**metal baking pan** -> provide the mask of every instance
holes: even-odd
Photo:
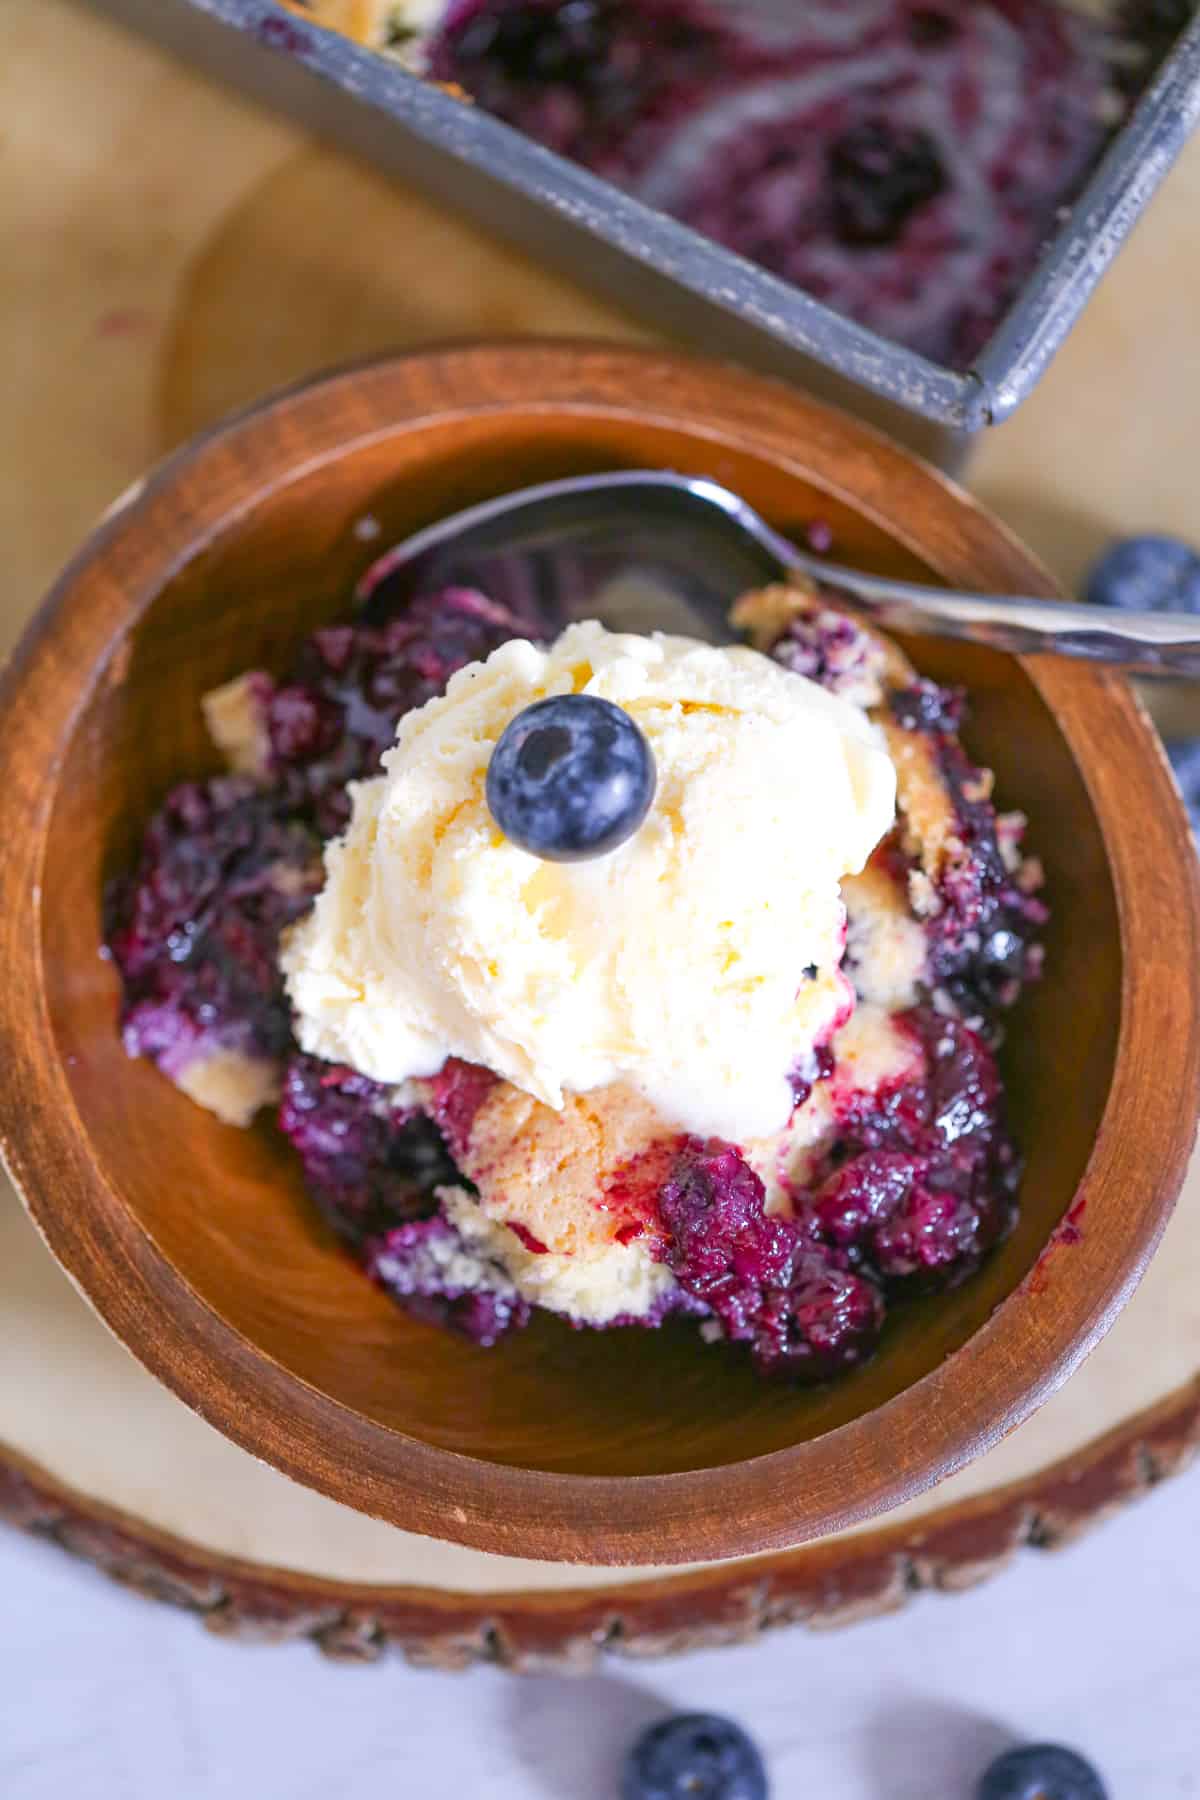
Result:
[[[1200,13],[1187,29],[1107,151],[1005,318],[969,371],[954,370],[880,337],[794,287],[539,146],[508,126],[407,73],[390,59],[299,20],[268,0],[90,0],[99,9],[155,37],[195,64],[473,217],[679,338],[801,380],[895,425],[928,448],[1006,419],[1033,389],[1200,117]]]

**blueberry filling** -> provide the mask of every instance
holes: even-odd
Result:
[[[917,7],[910,13],[908,21],[908,33],[912,42],[921,50],[933,50],[944,47],[953,40],[957,29],[956,21],[951,11],[933,7]]]
[[[893,718],[907,729],[922,733],[930,743],[953,804],[959,849],[948,859],[937,884],[938,911],[926,920],[931,978],[970,1018],[1012,1005],[1026,980],[1037,974],[1040,952],[1033,940],[1049,916],[1042,901],[1021,887],[1017,872],[1010,869],[1003,854],[989,784],[982,771],[970,762],[958,736],[965,703],[961,693],[923,681],[888,696]]]
[[[818,1047],[793,1070],[789,1079],[795,1106],[800,1107],[809,1097],[815,1085],[819,1082],[827,1079],[833,1074],[835,1059],[831,1045],[825,1044]],[[816,964],[806,966],[804,973],[805,979],[816,979],[818,972]]]
[[[792,1216],[766,1214],[763,1182],[733,1146],[685,1139],[667,1165],[647,1170],[648,1204],[662,1237],[661,1253],[683,1291],[705,1306],[729,1342],[747,1345],[760,1373],[812,1381],[847,1373],[875,1350],[890,1299],[952,1287],[967,1278],[1014,1221],[1019,1161],[1004,1124],[999,1079],[991,1053],[977,1033],[927,1007],[906,1014],[903,1023],[922,1052],[917,1075],[854,1100],[839,1119],[838,1136],[804,1189],[793,1194]]]
[[[771,649],[771,656],[783,666],[847,698],[858,699],[865,683],[868,691],[873,678],[869,641],[849,617],[829,609],[814,617],[801,616],[791,622]]]
[[[771,25],[702,0],[461,0],[449,10],[429,49],[432,74],[462,86],[479,106],[868,326],[929,356],[967,366],[987,340],[1116,126],[1192,10],[1185,0],[1125,0],[1114,28],[1050,0],[839,1],[838,6],[777,9]]]
[[[329,1224],[354,1250],[403,1223],[422,1220],[431,1213],[435,1189],[460,1179],[439,1131],[431,1121],[398,1102],[391,1091],[348,1068],[296,1052],[289,1060],[278,1124],[303,1160],[307,1186]]]
[[[263,790],[247,778],[225,777],[176,787],[146,829],[138,866],[106,896],[107,948],[122,977],[122,1034],[128,1054],[150,1056],[176,1077],[197,1054],[221,1049],[268,1061],[285,1053],[291,1041],[290,1019],[276,963],[279,932],[306,911],[323,880],[319,841],[278,791]]]
[[[499,1267],[465,1257],[462,1242],[450,1223],[439,1215],[435,1214],[393,1228],[366,1246],[364,1261],[367,1272],[412,1314],[430,1323],[449,1327],[483,1347],[491,1347],[510,1331],[520,1329],[529,1322],[531,1311]]]
[[[884,119],[868,119],[832,142],[828,158],[835,231],[845,244],[871,246],[895,243],[911,214],[942,192],[947,178],[936,145],[928,133],[919,129],[896,130]]]
[[[270,744],[270,772],[287,807],[311,821],[323,839],[341,832],[350,818],[347,784],[375,773],[383,753],[392,743],[399,718],[442,692],[453,672],[484,657],[509,638],[527,634],[523,620],[474,590],[455,588],[417,598],[410,607],[378,622],[336,625],[314,633],[301,648],[289,680],[277,689],[267,681],[264,701]]]
[[[276,963],[279,934],[308,908],[322,881],[321,845],[348,817],[347,782],[372,773],[404,712],[439,693],[455,670],[524,631],[521,619],[471,590],[449,589],[393,613],[319,630],[302,647],[284,683],[259,674],[247,684],[264,745],[261,775],[180,784],[148,825],[137,864],[107,895],[107,947],[121,975],[123,1039],[130,1054],[150,1056],[175,1079],[212,1051],[231,1050],[278,1067],[282,1093],[277,1122],[299,1157],[312,1200],[365,1271],[410,1311],[488,1345],[529,1320],[531,1309],[493,1254],[463,1237],[445,1195],[472,1187],[461,1172],[477,1115],[497,1084],[489,1071],[452,1060],[422,1091],[421,1105],[344,1067],[298,1052]],[[906,1076],[871,1092],[837,1091],[834,1051],[823,1045],[792,1073],[797,1107],[829,1082],[836,1091],[836,1131],[784,1216],[767,1214],[762,1181],[736,1147],[716,1140],[671,1139],[605,1178],[606,1205],[622,1214],[618,1242],[639,1242],[672,1272],[675,1286],[643,1315],[612,1322],[653,1326],[675,1312],[705,1318],[709,1332],[743,1348],[763,1374],[813,1382],[848,1372],[872,1354],[892,1301],[965,1280],[1013,1222],[1019,1162],[1005,1126],[999,1077],[983,1031],[924,1002],[897,1020],[914,1053]],[[984,784],[959,743],[962,698],[921,681],[890,697],[893,718],[929,744],[953,801],[961,852],[943,872],[937,912],[925,921],[931,983],[968,1018],[987,1018],[1037,971],[1032,936],[1046,914],[1008,868]],[[773,654],[834,689],[856,690],[875,668],[870,641],[841,615],[827,609],[785,631]],[[529,1255],[546,1250],[527,1230],[521,1240]],[[534,778],[559,760],[539,753]]]
[[[253,677],[249,689],[267,741],[265,783],[238,776],[182,784],[172,791],[144,834],[140,860],[128,877],[114,884],[106,900],[106,945],[122,976],[122,1031],[129,1054],[150,1056],[176,1079],[196,1059],[217,1049],[265,1061],[285,1056],[292,1044],[290,1018],[277,963],[279,934],[306,910],[322,884],[321,841],[341,831],[351,814],[347,783],[374,773],[403,713],[441,692],[452,673],[521,632],[520,622],[480,594],[453,588],[415,602],[407,612],[379,625],[339,625],[316,632],[303,644],[287,682],[277,686],[266,674]]]
[[[450,10],[447,26],[430,53],[432,74],[467,88],[477,104],[563,154],[620,178],[636,167],[682,107],[690,91],[718,80],[738,52],[735,36],[714,13],[682,0],[542,0],[466,0]]]

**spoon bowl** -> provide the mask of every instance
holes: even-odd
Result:
[[[499,494],[427,526],[377,559],[358,584],[359,603],[387,608],[416,591],[456,584],[480,587],[532,620],[555,626],[582,617],[598,618],[612,629],[662,629],[719,643],[731,640],[727,611],[739,593],[799,575],[837,589],[841,599],[887,629],[969,640],[1014,653],[1054,653],[1145,674],[1200,677],[1200,619],[1184,614],[1113,610],[1040,596],[984,596],[881,576],[803,551],[770,525],[746,499],[708,476],[647,469],[586,473]]]

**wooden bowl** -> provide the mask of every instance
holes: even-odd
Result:
[[[698,1346],[691,1328],[580,1334],[547,1317],[491,1352],[414,1321],[372,1286],[316,1222],[288,1148],[267,1124],[245,1134],[215,1122],[119,1045],[116,976],[98,955],[103,880],[130,860],[146,816],[172,782],[213,768],[197,704],[203,691],[250,665],[282,666],[299,637],[345,608],[353,580],[377,550],[354,526],[370,515],[387,543],[453,507],[539,478],[617,464],[669,466],[717,475],[785,528],[827,518],[848,561],[998,591],[1053,592],[1048,577],[1001,528],[938,476],[853,422],[747,374],[650,351],[530,343],[422,354],[355,369],[277,398],[183,451],[121,502],[58,583],[7,672],[1,696],[0,1028],[7,1055],[0,1136],[29,1209],[60,1261],[118,1336],[164,1382],[220,1430],[297,1479],[402,1527],[496,1552],[600,1564],[692,1562],[793,1546],[899,1504],[996,1442],[1073,1371],[1133,1289],[1176,1200],[1200,1105],[1196,857],[1158,742],[1123,683],[1084,666],[925,640],[908,647],[924,670],[971,688],[970,744],[996,769],[1002,803],[1026,809],[1049,879],[1048,975],[1014,1016],[1004,1060],[1016,1129],[1028,1158],[1019,1228],[964,1289],[896,1311],[874,1362],[829,1389],[805,1392],[761,1383],[738,1357]]]

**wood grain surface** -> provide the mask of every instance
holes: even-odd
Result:
[[[572,1584],[568,1573],[557,1585],[463,1592],[414,1579],[406,1584],[336,1580],[227,1554],[218,1555],[68,1488],[18,1456],[0,1468],[0,1520],[58,1544],[144,1596],[188,1609],[217,1635],[262,1645],[306,1639],[337,1662],[370,1663],[396,1652],[417,1666],[456,1670],[488,1662],[522,1673],[587,1671],[609,1653],[644,1658],[751,1642],[769,1631],[799,1624],[818,1631],[841,1629],[899,1610],[921,1592],[963,1593],[998,1574],[1022,1552],[1060,1550],[1193,1460],[1200,1440],[1200,1391],[1148,1410],[1134,1432],[1125,1426],[1030,1480],[933,1513],[927,1520],[883,1525],[851,1538],[833,1537],[799,1552],[637,1580],[611,1570],[605,1585]]]

